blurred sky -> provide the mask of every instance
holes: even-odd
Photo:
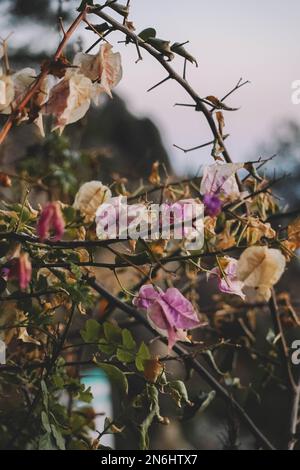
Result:
[[[234,161],[257,158],[257,147],[264,140],[270,141],[280,130],[281,123],[287,119],[296,119],[300,124],[300,106],[291,104],[291,82],[300,78],[300,4],[299,0],[213,0],[132,0],[131,17],[139,31],[153,25],[159,37],[180,43],[190,39],[189,50],[199,60],[199,68],[188,65],[188,79],[201,96],[214,95],[221,98],[241,77],[252,82],[228,99],[227,105],[242,108],[237,112],[225,114],[226,126],[225,132],[230,134],[227,144]],[[144,60],[135,66],[136,52],[134,46],[115,45],[122,52],[124,68],[124,78],[117,91],[127,100],[130,109],[141,116],[149,116],[158,124],[165,144],[175,167],[181,174],[197,171],[201,164],[211,161],[209,149],[204,149],[186,155],[172,147],[174,143],[184,147],[192,147],[210,140],[211,136],[203,116],[187,108],[172,107],[175,102],[192,102],[182,89],[175,83],[168,82],[150,93],[145,93],[148,88],[166,76],[164,70],[144,53]],[[30,25],[25,32],[28,37],[32,37],[34,46],[44,41],[37,33],[38,29]],[[86,45],[95,39],[94,35],[81,29]],[[5,25],[3,15],[0,24],[2,36],[12,28]],[[22,43],[24,36],[16,33],[13,40],[15,44]],[[173,64],[182,71],[183,60],[179,58]],[[120,38],[117,33],[111,38],[114,44]],[[8,1],[1,0],[3,6]]]

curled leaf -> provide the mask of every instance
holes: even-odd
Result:
[[[107,2],[107,6],[108,6],[126,19],[128,17],[129,13],[129,4],[128,6],[115,2]]]
[[[157,33],[156,34],[156,30],[153,28],[148,28],[146,29],[145,29],[138,35],[142,40],[146,42],[151,38],[155,38]]]
[[[230,107],[225,104],[219,99],[216,97],[212,95],[210,95],[206,97],[206,100],[210,101],[217,109],[222,109],[228,111],[236,111],[240,108],[234,108]]]
[[[195,58],[186,50],[182,44],[178,43],[174,43],[171,47],[171,51],[183,57],[190,62],[193,63],[198,67],[198,64],[196,58]]]
[[[165,40],[154,37],[150,37],[147,41],[150,45],[162,54],[167,57],[169,61],[173,60],[174,58],[174,54],[171,49],[170,41]]]

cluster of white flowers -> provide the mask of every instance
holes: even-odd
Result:
[[[44,135],[43,122],[43,115],[54,115],[54,121],[53,130],[58,129],[61,134],[65,126],[79,120],[85,115],[92,101],[99,105],[99,96],[106,92],[111,98],[111,90],[120,82],[122,75],[121,57],[119,53],[112,53],[112,44],[106,43],[99,48],[99,52],[95,55],[80,53],[75,54],[72,66],[66,66],[64,76],[59,79],[50,74],[46,75],[41,82],[39,87],[32,99],[29,107],[23,113],[19,120],[26,120],[31,119],[38,127],[42,135]],[[11,75],[0,72],[0,113],[9,114],[14,111],[21,102],[26,93],[35,82],[37,77],[36,71],[31,68],[25,68]]]

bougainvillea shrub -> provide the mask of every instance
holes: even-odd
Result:
[[[299,335],[299,319],[291,296],[279,286],[300,246],[300,221],[295,214],[285,213],[286,224],[277,224],[285,205],[273,194],[277,179],[266,179],[264,169],[273,159],[259,158],[250,162],[233,162],[226,146],[228,135],[224,133],[226,114],[239,111],[227,105],[227,98],[247,83],[241,81],[222,99],[212,95],[204,97],[189,84],[187,67],[199,65],[184,44],[161,38],[153,27],[142,31],[130,18],[130,3],[110,1],[95,6],[92,1],[83,1],[72,24],[67,27],[61,23],[61,41],[56,51],[35,69],[30,64],[16,72],[9,67],[9,47],[3,47],[0,81],[0,111],[5,117],[0,133],[0,143],[4,146],[16,126],[37,126],[48,158],[36,160],[32,155],[16,161],[14,172],[1,169],[0,244],[0,324],[1,346],[0,385],[0,444],[3,449],[55,449],[102,450],[104,435],[114,434],[117,445],[144,450],[152,447],[153,428],[163,436],[169,426],[201,428],[204,415],[210,413],[225,424],[220,447],[236,449],[246,446],[253,449],[296,448],[300,387],[297,366],[292,362],[293,342]],[[84,118],[91,106],[102,106],[104,96],[111,98],[120,81],[127,79],[122,67],[122,47],[133,47],[140,62],[146,54],[166,72],[166,78],[149,89],[154,90],[172,80],[185,91],[200,119],[205,120],[212,134],[210,142],[200,144],[211,156],[211,164],[202,166],[202,176],[181,180],[169,174],[159,160],[141,181],[128,181],[121,175],[112,182],[95,179],[85,154],[73,154],[64,137],[66,127]],[[163,220],[158,216],[156,238],[107,236],[105,230],[109,224],[120,227],[123,209],[126,213],[128,227],[139,228],[145,220],[137,214],[139,207],[148,208],[153,203],[163,203],[173,210],[169,238],[162,235]],[[110,381],[114,414],[105,418],[103,429],[96,428],[92,393],[81,378],[90,369],[100,369]],[[191,231],[184,231],[181,240],[174,236],[176,224],[187,218],[184,206],[192,202],[202,205],[203,244],[196,249],[191,244]],[[265,425],[278,410],[276,403],[266,406],[265,394],[284,390],[285,410],[281,434]],[[88,52],[66,53],[66,46],[83,26],[89,30],[91,43]],[[201,297],[203,290],[210,294],[210,302],[203,303]],[[123,34],[123,43],[115,40],[114,31]],[[116,210],[107,217],[105,210],[108,204]],[[182,445],[174,442],[174,449]]]

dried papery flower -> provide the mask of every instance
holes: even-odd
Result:
[[[150,175],[148,179],[151,184],[155,185],[159,185],[161,181],[159,170],[160,170],[160,163],[159,161],[155,161],[152,166],[152,170]]]
[[[3,113],[6,109],[10,110],[11,113],[11,109],[10,105],[12,102],[14,98],[15,93],[14,90],[14,86],[12,77],[9,75],[1,74],[1,71],[0,74],[0,113]]]
[[[95,218],[97,209],[111,198],[111,193],[110,189],[99,181],[94,180],[83,184],[78,191],[76,195],[74,200],[73,207],[81,212],[84,216],[86,222],[92,222]]]
[[[228,196],[235,194],[239,195],[240,194],[238,186],[235,177],[235,173],[245,165],[241,164],[231,164],[233,163],[219,164],[219,163],[207,166],[204,169],[200,190],[201,194],[222,194]]]
[[[300,218],[298,218],[288,226],[288,240],[291,245],[294,249],[298,249],[300,246]]]
[[[221,292],[228,294],[233,294],[241,297],[244,301],[245,297],[245,293],[243,291],[244,283],[238,279],[237,274],[238,260],[228,257],[224,257],[219,260],[219,267],[214,268],[211,272],[210,277],[217,276],[218,280],[218,287]]]
[[[92,89],[92,84],[91,80],[79,72],[72,69],[67,71],[64,78],[55,85],[50,91],[50,95],[48,100],[43,107],[43,112],[46,114],[53,114],[55,121],[52,131],[58,129],[60,134],[61,134],[66,125],[77,122],[79,120],[85,115],[89,108],[91,103]]]
[[[65,223],[59,202],[52,202],[47,204],[42,211],[37,224],[37,233],[40,240],[43,241],[50,237],[50,231],[53,230],[55,235],[54,234],[53,240],[57,241],[62,239],[65,228]]]
[[[245,287],[255,289],[258,297],[266,301],[270,300],[271,294],[271,289],[280,279],[285,269],[286,264],[286,260],[283,254],[278,249],[270,249],[266,246],[254,246],[246,249],[242,254],[238,262],[237,273],[238,279],[243,282]]]
[[[204,325],[199,320],[197,313],[192,305],[180,292],[177,288],[170,288],[165,292],[159,289],[156,290],[152,285],[144,285],[140,290],[138,296],[133,300],[133,304],[138,308],[146,310],[149,322],[154,329],[164,336],[168,337],[168,348],[171,349],[177,341],[190,341],[185,330],[197,328]]]
[[[221,233],[217,235],[216,244],[216,249],[219,250],[225,250],[234,247],[236,244],[235,233],[234,235],[233,225],[235,224],[235,220],[227,220],[225,224],[225,228],[224,229]]]
[[[169,237],[170,228],[171,226],[174,235],[174,239],[180,239],[185,238],[187,242],[191,242],[199,237],[201,237],[204,231],[203,220],[203,206],[198,199],[188,198],[190,199],[181,199],[173,203],[164,203],[161,208],[161,213],[160,215],[161,219],[160,223],[162,230],[162,238]],[[188,250],[190,245],[186,244]]]
[[[204,170],[200,188],[200,192],[204,197],[203,201],[205,206],[205,211],[207,215],[216,216],[220,213],[224,200],[240,198],[240,192],[236,181],[235,174],[239,169],[243,168],[243,164],[217,164],[206,166]]]
[[[270,239],[276,238],[276,233],[269,223],[265,223],[261,222],[258,218],[253,217],[249,217],[246,222],[247,224],[247,228],[245,232],[245,235],[248,245],[252,245],[258,242],[264,237]]]
[[[128,205],[126,197],[122,196],[115,197],[112,197],[98,207],[96,214],[96,231],[98,239],[119,238],[127,238],[138,232],[138,228],[143,222],[146,229],[148,222],[148,215],[146,206],[143,204],[136,204]]]
[[[11,76],[13,91],[13,98],[10,103],[5,109],[0,111],[4,114],[10,114],[18,105],[22,100],[25,94],[33,83],[35,81],[37,73],[34,69],[27,67],[22,69]],[[38,128],[42,136],[45,136],[44,132],[42,116],[40,110],[43,104],[47,101],[49,90],[48,77],[45,77],[41,83],[39,88],[32,98],[27,106],[23,111],[20,121],[26,121],[30,119]]]
[[[122,77],[122,72],[121,57],[120,53],[113,53],[112,51],[113,45],[106,43],[99,47],[99,52],[95,55],[80,53],[76,54],[73,64],[79,68],[80,73],[86,76],[92,81],[93,85],[92,91],[94,100],[98,102],[98,97],[101,93],[105,92],[112,98],[111,90],[118,85]]]

